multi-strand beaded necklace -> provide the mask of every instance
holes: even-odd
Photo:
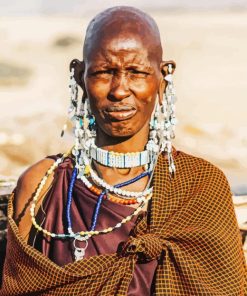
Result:
[[[143,192],[134,192],[120,189],[123,187],[131,184],[145,177],[151,177],[151,171],[147,170],[134,178],[119,184],[113,186],[107,183],[97,175],[89,163],[88,159],[85,154],[81,157],[84,157],[83,162],[87,165],[81,167],[77,164],[73,170],[69,186],[66,208],[66,214],[68,229],[67,233],[53,233],[41,227],[37,222],[35,216],[36,205],[43,188],[46,183],[48,178],[65,158],[69,156],[69,153],[59,158],[54,162],[40,182],[33,198],[30,209],[31,219],[34,226],[38,231],[42,231],[44,235],[62,239],[69,238],[73,238],[74,252],[75,260],[83,259],[88,243],[89,238],[96,235],[109,233],[131,220],[134,216],[138,215],[152,197],[152,188],[149,188],[150,181],[147,187]],[[90,191],[98,195],[98,197],[93,216],[90,229],[81,231],[74,233],[72,228],[71,209],[74,185],[77,178],[81,180]],[[105,229],[96,230],[96,227],[101,205],[104,198],[114,202],[127,205],[138,203],[138,207],[134,210],[132,214],[123,219],[118,223]],[[135,159],[140,159],[142,164],[146,164],[148,159],[143,163],[142,158],[138,154],[146,155],[142,152],[129,154]],[[86,245],[82,248],[76,246],[76,241],[84,241]],[[93,185],[86,176],[89,175],[93,181],[97,186]],[[111,153],[111,161],[116,162],[116,158],[114,161],[114,153]],[[123,153],[117,155],[119,162],[119,156],[124,157]],[[97,149],[104,150],[99,148]]]

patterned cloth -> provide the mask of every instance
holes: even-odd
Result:
[[[247,295],[247,274],[244,260],[239,231],[234,211],[229,185],[223,173],[213,165],[204,160],[186,154],[182,152],[177,152],[175,162],[177,171],[175,178],[171,179],[168,172],[168,164],[164,156],[160,155],[155,171],[153,183],[154,187],[154,192],[149,214],[142,218],[137,220],[132,235],[116,254],[95,256],[60,267],[31,246],[27,245],[19,234],[18,229],[12,217],[13,212],[11,199],[9,205],[9,220],[7,254],[4,267],[4,279],[0,295],[126,295],[136,262],[147,262],[154,259],[158,259],[158,263],[152,295],[174,295],[178,296],[203,295],[221,296],[226,295],[232,296]]]

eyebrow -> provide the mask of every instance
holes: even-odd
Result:
[[[109,63],[102,63],[100,64],[93,64],[88,67],[89,72],[90,71],[94,71],[107,69],[112,68],[110,69],[118,68],[118,65],[116,65]],[[141,64],[132,63],[130,62],[131,63],[127,63],[125,67],[127,69],[134,68],[132,69],[137,69],[149,72],[153,72],[154,71],[152,67]]]
[[[151,66],[147,66],[133,63],[128,63],[130,64],[127,64],[126,68],[134,68],[144,70],[149,72],[153,72],[153,68]]]

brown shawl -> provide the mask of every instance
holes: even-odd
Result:
[[[154,173],[154,192],[149,215],[137,221],[133,230],[133,234],[126,242],[121,252],[108,255],[93,256],[89,258],[60,267],[35,249],[24,242],[12,217],[13,211],[10,199],[8,217],[9,221],[8,234],[7,254],[4,267],[4,278],[0,295],[126,295],[136,262],[146,262],[158,258],[158,265],[156,269],[154,295],[181,295],[185,296],[194,295],[227,295],[232,296],[247,295],[246,272],[240,237],[228,183],[223,173],[211,164],[201,159],[179,152],[175,160],[177,172],[175,178],[170,180],[166,158],[160,156]]]

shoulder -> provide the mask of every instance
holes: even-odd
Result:
[[[17,182],[17,186],[15,190],[16,194],[20,193],[24,191],[28,194],[32,193],[36,188],[38,184],[49,168],[54,162],[54,160],[50,158],[46,158],[39,161],[31,166],[25,171],[22,174],[19,178]]]
[[[15,196],[16,196],[15,200],[18,200],[20,195],[30,196],[34,193],[37,188],[37,187],[41,180],[49,169],[54,163],[58,158],[62,157],[62,154],[58,154],[54,156],[49,156],[39,161],[31,166],[22,173],[17,182],[17,185],[15,191]]]
[[[30,167],[19,177],[14,193],[13,207],[14,209],[14,218],[19,228],[21,234],[24,236],[24,232],[29,232],[31,223],[30,215],[28,215],[31,203],[32,198],[41,180],[46,173],[49,168],[51,167],[55,160],[50,158],[46,158],[41,160]],[[51,184],[52,178],[49,178],[42,191],[41,196],[45,193]]]
[[[225,175],[222,170],[212,163],[200,157],[195,156],[181,151],[177,151],[177,156],[175,162],[179,173],[187,173],[191,177],[193,177],[194,181],[199,184],[206,184],[211,187],[220,186],[226,186],[229,190],[229,184],[227,179]]]

